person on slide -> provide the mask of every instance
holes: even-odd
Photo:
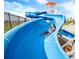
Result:
[[[45,34],[49,35],[56,30],[55,24],[51,24],[54,26],[50,26],[49,24],[50,30],[46,31],[41,34],[45,35],[47,35]]]

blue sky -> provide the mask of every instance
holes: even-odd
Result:
[[[74,17],[74,0],[5,0],[4,3],[4,9],[5,7],[4,11],[8,12],[21,16],[25,17],[25,12],[28,11],[32,11],[30,12],[37,11],[44,11],[50,9],[50,7],[45,6],[44,4],[50,1],[55,2],[58,4],[54,7],[51,7],[51,9],[54,9],[55,10],[57,14],[64,14],[67,18],[70,17]]]

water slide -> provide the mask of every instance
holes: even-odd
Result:
[[[35,15],[34,18],[36,17],[37,19],[29,21],[30,22],[26,22],[18,26],[17,26],[6,33],[5,32],[4,42],[5,40],[4,45],[5,50],[4,53],[4,59],[70,59],[68,55],[66,55],[61,46],[60,45],[60,44],[57,37],[58,33],[60,29],[64,23],[65,21],[65,17],[63,15],[51,14],[46,13],[44,16],[43,18],[43,16],[39,16],[38,17],[34,14]],[[48,24],[49,23],[45,21],[47,20],[45,19],[49,20],[48,19],[52,22],[48,22],[51,23],[53,23],[53,21],[56,27],[56,30],[53,32],[48,36],[47,37],[41,34],[42,33],[49,30],[50,28]],[[38,15],[38,13],[36,14]]]
[[[75,36],[73,36],[75,35],[65,30],[62,30],[58,33],[61,35],[66,38],[70,40],[73,40]]]

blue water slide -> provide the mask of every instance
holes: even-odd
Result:
[[[65,21],[65,17],[62,15],[50,14],[46,14],[43,16],[51,18],[51,22],[53,20],[55,20],[55,23],[54,21],[56,28],[57,29],[48,36],[47,37],[41,34],[42,33],[49,30],[50,28],[48,24],[49,23],[45,21],[44,18],[40,18],[40,16],[38,19],[27,22],[24,23],[18,26],[17,26],[6,33],[5,32],[4,42],[5,40],[4,45],[5,50],[4,53],[4,59],[70,59],[69,56],[67,56],[60,45],[60,44],[57,37],[58,33],[60,29],[64,23]]]
[[[26,16],[30,18],[43,18],[45,16],[41,17],[43,16],[37,16],[39,15],[48,13],[46,12],[26,12],[25,15]]]
[[[59,33],[59,34],[67,37],[71,39],[71,40],[74,39],[75,35],[65,30],[61,30]]]
[[[43,16],[37,16],[43,14],[47,14],[47,12],[43,11],[45,12],[26,12],[26,14],[25,15],[30,18],[42,18],[46,20],[50,19],[50,20],[54,18]],[[71,33],[65,30],[60,29],[62,30],[59,32],[59,34],[67,37],[71,39],[75,38],[74,37],[74,34]],[[54,21],[53,21],[54,23],[56,22]]]

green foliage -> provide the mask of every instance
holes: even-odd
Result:
[[[12,28],[22,23],[24,22],[22,21],[21,20],[19,24],[19,21],[13,21],[11,22],[11,26],[10,28],[10,22],[9,21],[5,21],[4,24],[4,32],[6,32],[11,29],[12,26]]]
[[[12,28],[25,22],[29,21],[29,19],[25,20],[27,21],[19,21],[21,22],[17,21],[11,21],[11,27],[10,25],[10,21],[4,21],[4,33],[10,30],[11,28],[12,26]]]
[[[72,23],[74,23],[74,19],[72,18],[68,18],[64,25],[68,25]]]
[[[9,22],[4,22],[4,32],[6,32],[10,29],[10,25]]]

